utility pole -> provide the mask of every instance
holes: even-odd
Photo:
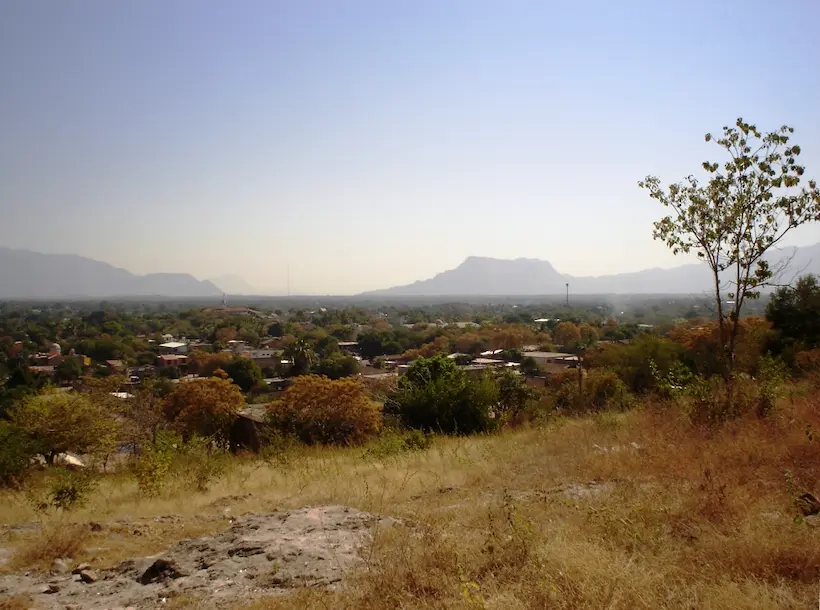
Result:
[[[566,306],[569,307],[569,283],[566,283]]]

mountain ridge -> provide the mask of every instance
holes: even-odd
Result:
[[[0,246],[0,298],[7,299],[86,298],[103,298],[145,296],[168,297],[197,297],[220,296],[223,292],[208,280],[202,281],[189,274],[181,273],[156,273],[139,275],[103,262],[73,254],[46,254],[24,249],[14,249]]]
[[[549,261],[527,258],[505,259],[471,255],[455,268],[440,272],[429,278],[389,288],[364,292],[357,296],[431,296],[538,295],[563,294],[568,282],[570,291],[574,294],[686,294],[712,291],[711,273],[705,263],[692,263],[666,269],[655,267],[633,272],[594,276],[575,276],[559,273]],[[789,272],[820,274],[820,244],[802,247],[787,247],[772,251],[766,259],[773,265],[789,256],[792,261],[783,279],[789,279]]]

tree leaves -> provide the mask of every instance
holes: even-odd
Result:
[[[796,163],[802,149],[797,145],[788,145],[793,128],[784,125],[774,132],[762,134],[755,125],[738,118],[733,127],[724,126],[718,139],[706,133],[705,142],[715,142],[730,157],[721,167],[717,162],[706,161],[701,165],[709,177],[703,186],[693,175],[665,188],[657,177],[647,176],[638,186],[648,191],[650,197],[672,211],[653,225],[653,238],[664,242],[676,255],[693,251],[708,264],[713,274],[718,317],[721,328],[721,342],[731,369],[737,324],[744,301],[760,297],[760,288],[771,285],[783,268],[773,269],[763,258],[767,251],[776,246],[790,230],[820,218],[820,193],[814,180],[808,181],[808,186],[800,187],[805,169]],[[725,315],[723,292],[730,287],[733,301]],[[724,271],[732,275],[728,282],[724,282]]]

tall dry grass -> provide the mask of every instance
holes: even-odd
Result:
[[[402,525],[380,534],[364,555],[365,567],[338,592],[306,589],[256,602],[248,608],[600,608],[815,608],[820,588],[820,528],[800,517],[795,501],[801,492],[820,492],[820,399],[811,395],[781,402],[775,416],[765,421],[750,417],[715,428],[693,427],[674,405],[650,405],[627,413],[554,420],[548,426],[483,437],[438,439],[430,450],[377,458],[363,449],[296,448],[273,463],[237,459],[224,478],[203,495],[171,492],[157,499],[141,499],[132,480],[120,475],[105,480],[88,506],[69,517],[76,522],[133,520],[175,513],[179,520],[149,541],[108,528],[94,534],[93,546],[109,548],[104,560],[111,563],[179,538],[224,527],[224,516],[336,502],[402,519]],[[5,496],[0,507],[0,519],[6,522],[36,518],[27,506]]]

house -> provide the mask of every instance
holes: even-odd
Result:
[[[113,374],[124,372],[126,368],[124,364],[121,360],[106,360],[105,365],[109,372]]]
[[[248,350],[246,342],[241,340],[228,340],[227,345],[229,350],[235,353],[240,353]]]
[[[241,355],[252,360],[261,368],[272,368],[281,363],[282,350],[278,349],[251,349]]]
[[[186,354],[188,351],[188,344],[183,342],[177,341],[169,341],[159,345],[160,354]]]
[[[160,355],[157,360],[157,367],[161,369],[170,368],[178,368],[187,366],[189,359],[187,355],[173,354],[166,354],[164,355]]]
[[[338,346],[342,352],[352,356],[360,356],[360,350],[358,342],[354,341],[338,341]]]
[[[578,360],[578,356],[568,353],[535,351],[526,353],[526,356],[532,358],[539,367],[552,372],[564,369],[577,364]]]

